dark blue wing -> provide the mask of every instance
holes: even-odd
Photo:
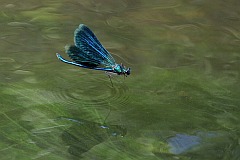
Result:
[[[88,68],[95,68],[101,64],[101,63],[100,59],[92,59],[88,54],[84,54],[84,52],[82,51],[77,47],[73,45],[71,46],[67,46],[65,47],[66,51],[66,52],[71,59],[75,62],[79,64],[81,64],[85,66],[88,66]]]
[[[80,62],[82,59],[83,58],[87,61],[95,63],[99,65],[101,64],[106,66],[110,66],[115,65],[115,61],[108,51],[103,47],[94,34],[88,27],[83,24],[80,24],[78,28],[75,30],[74,35],[74,40],[75,46],[81,50],[81,54],[77,53],[73,56],[75,56],[75,60],[79,57]]]

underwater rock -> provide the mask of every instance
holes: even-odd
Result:
[[[198,137],[199,136],[195,136],[184,134],[176,134],[176,136],[168,139],[167,141],[169,146],[170,146],[170,147],[169,151],[174,154],[180,154],[192,148],[201,144],[202,138]]]

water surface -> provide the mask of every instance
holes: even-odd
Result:
[[[240,76],[240,13],[239,8],[240,2],[236,0],[223,1],[185,0],[127,0],[112,1],[108,0],[97,1],[69,0],[60,1],[52,0],[34,1],[2,0],[1,5],[0,20],[0,112],[1,116],[0,125],[0,145],[1,159],[133,159],[181,159],[185,160],[220,159],[240,159],[239,133],[240,113]],[[80,68],[62,63],[56,57],[56,52],[67,58],[63,48],[67,44],[73,44],[73,33],[80,23],[86,24],[97,36],[101,42],[113,55],[116,61],[130,67],[132,71],[131,75],[126,78],[122,77],[113,77],[113,86],[104,72]],[[58,117],[66,117],[77,121],[57,121]]]

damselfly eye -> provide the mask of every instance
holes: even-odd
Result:
[[[130,75],[130,68],[128,68],[126,72],[127,75]]]

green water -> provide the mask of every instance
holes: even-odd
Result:
[[[239,0],[220,1],[188,0],[92,0],[44,0],[40,1],[28,0],[1,0],[0,9],[0,110],[0,159],[7,160],[15,159],[19,160],[38,159],[58,160],[62,159],[135,160],[147,159],[154,160],[170,160],[174,159],[189,160],[240,160],[240,140],[239,136],[240,110],[240,4]],[[73,44],[73,33],[80,23],[86,24],[97,36],[101,42],[113,55],[116,61],[130,67],[132,71],[131,75],[127,77],[118,76],[113,78],[113,87],[104,72],[80,68],[62,63],[56,57],[56,52],[67,58],[63,48],[67,44]],[[66,117],[74,120],[59,120],[59,117]]]

